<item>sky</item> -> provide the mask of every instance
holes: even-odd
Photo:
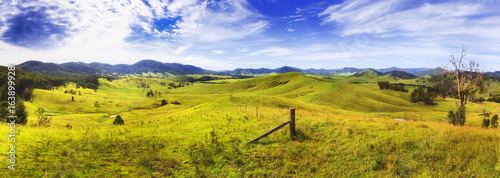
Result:
[[[189,64],[212,70],[231,70],[237,68],[275,68],[283,66],[291,66],[304,69],[311,68],[337,69],[345,67],[370,68],[386,68],[395,66],[405,68],[427,67],[431,68],[449,66],[450,55],[460,56],[461,48],[465,47],[468,53],[464,60],[475,60],[483,71],[500,71],[500,0],[452,0],[448,1],[432,0],[221,0],[59,0],[36,1],[24,0],[0,0],[0,65],[18,64],[30,60],[58,63],[71,62],[97,62],[113,64],[132,64],[144,59],[153,59],[161,62]]]

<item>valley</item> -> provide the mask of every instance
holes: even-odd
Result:
[[[403,79],[386,76],[336,76],[324,77],[290,72],[281,74],[270,74],[248,79],[219,79],[225,84],[193,82],[177,88],[169,87],[168,83],[181,84],[171,78],[123,77],[113,80],[99,79],[99,89],[84,89],[71,82],[52,89],[34,89],[32,102],[24,102],[29,114],[27,125],[18,127],[16,152],[18,169],[14,174],[29,177],[96,177],[109,176],[113,177],[148,176],[154,177],[179,176],[197,177],[210,176],[248,177],[305,176],[335,177],[342,176],[356,177],[360,176],[461,177],[488,177],[497,175],[500,168],[498,149],[499,134],[496,129],[481,129],[483,108],[494,114],[500,114],[500,104],[492,102],[470,103],[467,107],[467,120],[465,126],[454,126],[448,123],[446,116],[448,110],[455,106],[455,98],[437,99],[435,105],[420,106],[410,101],[411,86],[409,93],[378,89],[377,80],[417,84],[416,79]],[[291,140],[287,126],[253,144],[245,143],[286,121],[291,107],[296,108],[297,140]],[[40,107],[44,108],[46,116],[52,118],[50,127],[38,127],[36,111]],[[125,125],[113,125],[116,114],[123,118]],[[0,147],[8,148],[7,139],[1,139]],[[145,96],[148,91],[157,93],[151,97]],[[491,86],[498,86],[498,81],[491,80]],[[489,92],[496,93],[497,89],[493,87]],[[161,106],[162,100],[166,100],[168,104]],[[7,159],[6,155],[1,155],[0,159]],[[348,83],[356,81],[369,83]],[[5,124],[2,130],[8,130]]]

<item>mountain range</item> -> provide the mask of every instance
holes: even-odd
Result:
[[[313,74],[322,75],[348,73],[352,74],[362,72],[370,68],[361,68],[345,67],[341,69],[300,69],[295,67],[285,66],[273,69],[265,68],[261,68],[257,69],[253,68],[238,68],[234,70],[216,71],[208,70],[195,66],[176,63],[164,63],[153,60],[142,60],[134,64],[118,64],[114,65],[94,62],[93,63],[73,62],[59,64],[51,63],[46,63],[38,61],[28,61],[15,66],[18,68],[26,71],[39,73],[59,77],[65,77],[84,74],[139,74],[151,72],[154,73],[167,73],[175,75],[196,74],[240,75],[245,75],[275,73],[283,73],[295,71],[307,74]],[[392,68],[373,69],[377,75],[379,75],[391,73],[391,75],[406,78],[412,78],[426,76],[433,76],[441,74],[445,70],[439,67],[434,69],[430,68],[404,68],[390,67]],[[500,77],[500,71],[485,73],[488,75],[496,77]]]

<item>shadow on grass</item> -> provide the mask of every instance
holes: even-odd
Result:
[[[269,145],[277,143],[286,143],[292,141],[293,141],[289,134],[287,134],[287,136],[283,139],[276,139],[270,140],[272,139],[265,140],[265,138],[263,138],[260,140],[256,142],[250,143],[245,144],[247,145],[253,144],[258,145]],[[311,140],[311,137],[299,129],[296,130],[297,133],[295,141],[299,142],[303,142],[309,140]]]

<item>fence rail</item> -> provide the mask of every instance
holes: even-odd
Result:
[[[269,131],[254,139],[248,142],[247,143],[247,144],[254,143],[263,138],[286,126],[286,125],[290,124],[290,135],[293,141],[296,137],[295,120],[295,108],[290,108],[290,120],[283,123],[277,127]]]

